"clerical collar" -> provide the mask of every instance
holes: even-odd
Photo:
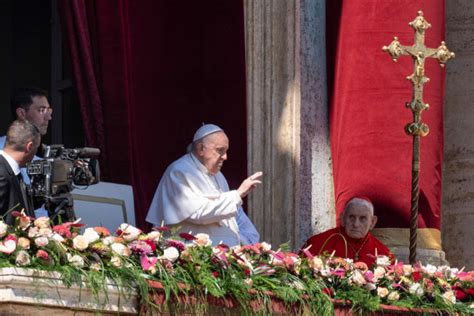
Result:
[[[212,188],[218,192],[220,193],[222,192],[221,187],[218,181],[215,176],[216,175],[211,174],[208,170],[197,158],[193,153],[189,153],[190,156],[193,161],[198,169],[201,171],[204,176],[204,177],[210,186]]]
[[[208,171],[208,170],[199,160],[192,152],[189,154],[194,162],[197,168],[206,175],[210,177],[214,176]]]
[[[16,161],[9,155],[2,150],[0,150],[0,155],[2,155],[7,161],[13,171],[15,175],[18,175],[20,172],[20,167],[17,161]]]
[[[340,226],[339,228],[339,232],[345,237],[348,242],[351,242],[355,244],[361,243],[365,241],[368,236],[370,232],[369,232],[362,238],[358,239],[350,237],[346,232],[344,227]]]

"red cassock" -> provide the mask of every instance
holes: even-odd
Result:
[[[394,256],[386,246],[369,232],[364,239],[355,239],[348,236],[342,227],[336,227],[308,239],[302,249],[306,249],[307,247],[312,246],[307,250],[315,256],[326,253],[330,254],[335,250],[335,256],[339,257],[352,259],[356,262],[361,261],[367,264],[369,267],[375,263],[375,254],[389,256],[392,261]]]

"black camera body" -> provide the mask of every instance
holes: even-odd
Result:
[[[48,210],[49,216],[57,216],[59,211],[63,208],[70,208],[65,212],[67,220],[73,220],[75,216],[72,207],[73,202],[70,192],[77,186],[87,186],[95,184],[100,181],[100,172],[98,160],[96,158],[100,155],[100,150],[96,148],[84,148],[68,149],[61,145],[52,145],[43,147],[44,158],[33,161],[27,164],[27,172],[31,180],[30,195],[35,201],[42,200],[45,204]]]

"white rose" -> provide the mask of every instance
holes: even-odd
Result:
[[[34,225],[40,229],[43,228],[49,228],[50,226],[50,221],[48,217],[43,216],[38,218],[34,221]]]
[[[377,290],[377,295],[382,298],[386,297],[389,293],[388,289],[384,287],[378,287]]]
[[[7,234],[8,230],[8,226],[5,222],[1,221],[0,222],[0,238],[5,236]]]
[[[445,292],[442,296],[445,301],[445,302],[454,304],[455,302],[456,304],[456,297],[453,291],[452,290],[448,290],[450,291]]]
[[[88,239],[83,236],[83,235],[79,235],[74,238],[73,239],[73,248],[77,250],[82,251],[86,249],[89,245]]]
[[[92,243],[100,239],[100,237],[98,233],[92,228],[87,228],[84,233],[83,236],[87,239],[89,243]]]
[[[400,297],[399,293],[395,291],[392,291],[388,296],[388,300],[393,301],[398,301]]]
[[[127,241],[132,241],[137,239],[141,233],[141,230],[127,223],[122,223],[119,227],[119,228],[123,233],[122,237]]]
[[[113,243],[111,246],[112,251],[118,255],[121,256],[130,256],[131,252],[129,248],[123,244],[119,243]]]
[[[159,257],[161,258],[159,259],[166,259],[170,261],[171,262],[175,262],[179,257],[179,251],[174,247],[169,247],[165,249],[163,255]]]
[[[413,272],[413,267],[410,265],[403,265],[403,272],[405,276],[410,276]]]
[[[411,285],[409,289],[409,293],[417,296],[420,297],[424,294],[424,292],[423,288],[420,283],[415,283]]]
[[[58,233],[54,233],[51,238],[56,241],[60,243],[64,242],[64,238],[60,235]]]
[[[46,228],[39,228],[38,233],[38,235],[43,236],[51,236],[52,234],[52,229],[48,227],[44,227]]]
[[[212,245],[212,239],[211,241],[209,234],[199,233],[195,235],[196,239],[192,242],[198,246],[199,246],[203,247]]]
[[[35,239],[35,244],[39,247],[43,247],[47,245],[48,245],[48,238],[46,237],[39,237]]]
[[[67,256],[68,262],[72,265],[76,267],[80,268],[84,267],[84,260],[81,256],[77,255],[71,256],[72,255],[68,253]]]
[[[30,264],[30,256],[26,251],[22,250],[18,252],[17,256],[15,261],[17,265],[24,266]]]
[[[427,264],[424,268],[425,271],[428,275],[433,276],[433,274],[437,271],[437,267],[433,265],[429,264]]]
[[[111,264],[114,266],[118,268],[122,267],[122,261],[120,257],[116,256],[112,256],[110,260]]]
[[[158,242],[161,238],[162,235],[161,232],[157,231],[151,231],[151,232],[147,234],[147,239],[149,239],[155,242]]]
[[[18,246],[23,249],[29,249],[30,247],[30,240],[26,238],[22,237],[21,236],[18,240]]]
[[[322,260],[318,257],[314,257],[310,259],[309,258],[308,263],[309,267],[314,271],[317,272],[323,269],[324,268],[324,264]]]
[[[262,250],[266,252],[270,251],[272,247],[271,244],[265,243],[267,242],[262,242],[261,244]]]
[[[374,272],[374,276],[375,280],[379,280],[380,278],[384,277],[384,276],[386,272],[385,268],[381,266],[379,266],[375,268]]]
[[[376,264],[379,266],[383,266],[383,267],[391,265],[390,264],[390,258],[387,256],[379,255],[381,256],[377,256],[376,260]]]
[[[116,238],[117,237],[111,236],[109,236],[102,239],[103,244],[107,246],[110,245],[115,242]]]
[[[33,238],[37,236],[38,236],[39,232],[39,229],[36,227],[31,227],[28,231],[28,236],[29,238]]]
[[[364,286],[365,289],[369,291],[375,290],[376,289],[376,285],[373,283],[369,283],[371,282],[367,283]]]
[[[356,285],[361,286],[366,284],[367,282],[363,274],[360,270],[354,270],[353,277],[352,275],[352,280]]]

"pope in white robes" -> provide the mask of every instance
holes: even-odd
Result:
[[[192,234],[204,233],[209,235],[214,245],[222,242],[229,246],[259,242],[259,234],[241,207],[243,198],[260,182],[261,172],[256,173],[244,180],[237,190],[230,190],[226,180],[220,169],[227,158],[228,140],[223,130],[214,124],[208,124],[201,127],[195,134],[189,152],[174,162],[168,167],[160,181],[149,209],[146,220],[156,226],[164,225],[180,227],[179,232],[192,232]]]

